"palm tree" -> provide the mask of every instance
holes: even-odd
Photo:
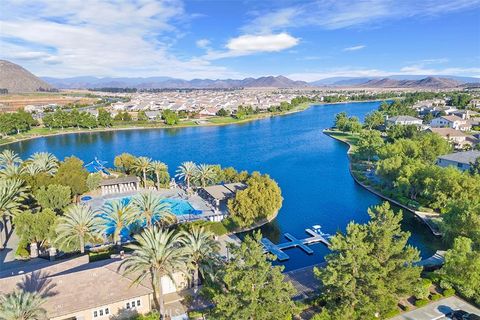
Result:
[[[175,176],[181,179],[186,183],[187,187],[187,189],[190,189],[190,184],[191,180],[195,177],[198,170],[198,169],[197,165],[193,162],[189,161],[190,162],[184,162],[180,165],[176,171],[177,173]]]
[[[216,175],[215,171],[213,170],[213,166],[211,165],[204,164],[200,164],[196,173],[196,177],[195,178],[200,182],[202,187],[206,187],[207,183],[211,182],[215,177]]]
[[[26,199],[27,195],[26,196],[27,189],[24,185],[24,181],[16,178],[11,179],[0,179],[0,216],[3,220],[5,233],[5,237],[4,241],[0,241],[0,247],[3,247],[3,242],[7,240],[8,236],[7,223],[7,217],[12,218],[17,214],[21,212],[22,205],[22,201]]]
[[[42,172],[47,173],[51,175],[55,174],[57,170],[59,165],[58,160],[54,155],[48,152],[37,152],[32,155],[27,161],[28,162],[29,172],[33,172],[37,173]]]
[[[103,221],[100,227],[100,231],[105,234],[112,234],[112,237],[115,244],[120,244],[121,239],[120,237],[122,229],[130,225],[135,222],[136,218],[136,214],[131,205],[124,202],[120,200],[108,202],[100,209],[99,216]]]
[[[46,301],[37,293],[21,291],[16,291],[14,292],[0,297],[0,320],[35,320],[46,319],[46,310],[40,306]]]
[[[67,208],[64,216],[60,217],[56,230],[57,234],[57,242],[62,249],[71,250],[79,249],[82,254],[85,252],[85,244],[97,239],[99,235],[98,229],[102,222],[100,218],[93,212],[89,206],[76,204]]]
[[[145,189],[146,187],[146,176],[148,171],[150,170],[151,166],[152,159],[147,157],[138,157],[133,164],[133,169],[138,173],[142,173],[143,179],[143,183]]]
[[[127,245],[128,248],[134,250],[133,254],[127,257],[121,263],[120,267],[124,267],[124,274],[134,274],[136,277],[134,281],[138,284],[149,278],[154,292],[154,302],[161,315],[164,315],[164,304],[163,289],[161,279],[168,276],[174,282],[173,276],[176,272],[185,270],[187,261],[186,251],[179,244],[180,234],[174,234],[173,231],[167,231],[155,226],[144,230],[141,234],[135,236],[136,244]]]
[[[21,159],[16,153],[11,150],[7,149],[6,149],[0,153],[0,167],[4,167],[10,165],[20,164],[22,161]]]
[[[160,161],[154,161],[150,163],[150,168],[155,174],[157,185],[157,190],[161,189],[160,188],[160,174],[163,172],[167,172],[168,168],[166,164]]]
[[[204,277],[204,272],[203,266],[206,266],[205,261],[213,257],[219,250],[219,244],[216,240],[215,242],[213,233],[206,231],[202,226],[201,228],[193,227],[189,232],[183,231],[181,241],[189,257],[191,266],[194,272],[193,279],[195,293],[197,292],[198,286],[199,270]]]
[[[171,220],[172,212],[171,214],[170,205],[166,202],[161,197],[156,195],[151,192],[146,192],[148,193],[143,193],[136,196],[132,199],[132,205],[137,214],[137,218],[144,220],[147,227],[149,227],[155,222],[159,222],[163,220],[167,222]]]
[[[25,171],[24,167],[17,165],[13,164],[9,164],[0,169],[0,177],[4,179],[19,178]]]

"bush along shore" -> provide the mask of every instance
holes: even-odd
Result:
[[[423,220],[436,235],[444,234],[450,240],[460,235],[475,237],[480,227],[476,219],[471,220],[465,217],[480,215],[478,208],[480,201],[480,180],[477,172],[473,170],[464,172],[452,167],[443,168],[436,165],[437,157],[451,152],[452,148],[449,142],[434,133],[419,130],[414,126],[392,126],[384,127],[384,115],[399,113],[403,104],[381,104],[378,111],[371,112],[362,124],[355,118],[342,113],[336,116],[334,127],[324,132],[333,138],[349,144],[350,170],[356,181],[369,190],[413,212]]]

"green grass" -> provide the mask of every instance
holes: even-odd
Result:
[[[345,142],[349,144],[351,146],[350,153],[354,153],[357,144],[359,140],[359,135],[335,130],[325,130],[324,132],[332,137]]]

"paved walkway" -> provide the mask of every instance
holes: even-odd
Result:
[[[480,309],[479,309],[456,296],[445,298],[431,303],[426,306],[405,313],[390,319],[393,320],[428,320],[447,319],[444,315],[453,310],[464,310],[470,313],[474,313],[480,316]]]
[[[314,275],[313,270],[315,266],[320,267],[324,266],[324,262],[320,264],[306,267],[299,269],[294,270],[284,273],[286,281],[290,281],[294,286],[298,293],[293,297],[296,300],[306,298],[317,291],[318,291],[320,284],[319,280],[316,279]]]

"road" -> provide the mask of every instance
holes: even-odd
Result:
[[[428,305],[403,314],[390,319],[391,320],[440,320],[447,319],[444,315],[450,312],[450,311],[459,309],[464,310],[470,313],[474,313],[480,316],[480,310],[474,306],[456,296],[445,298],[431,303]]]

